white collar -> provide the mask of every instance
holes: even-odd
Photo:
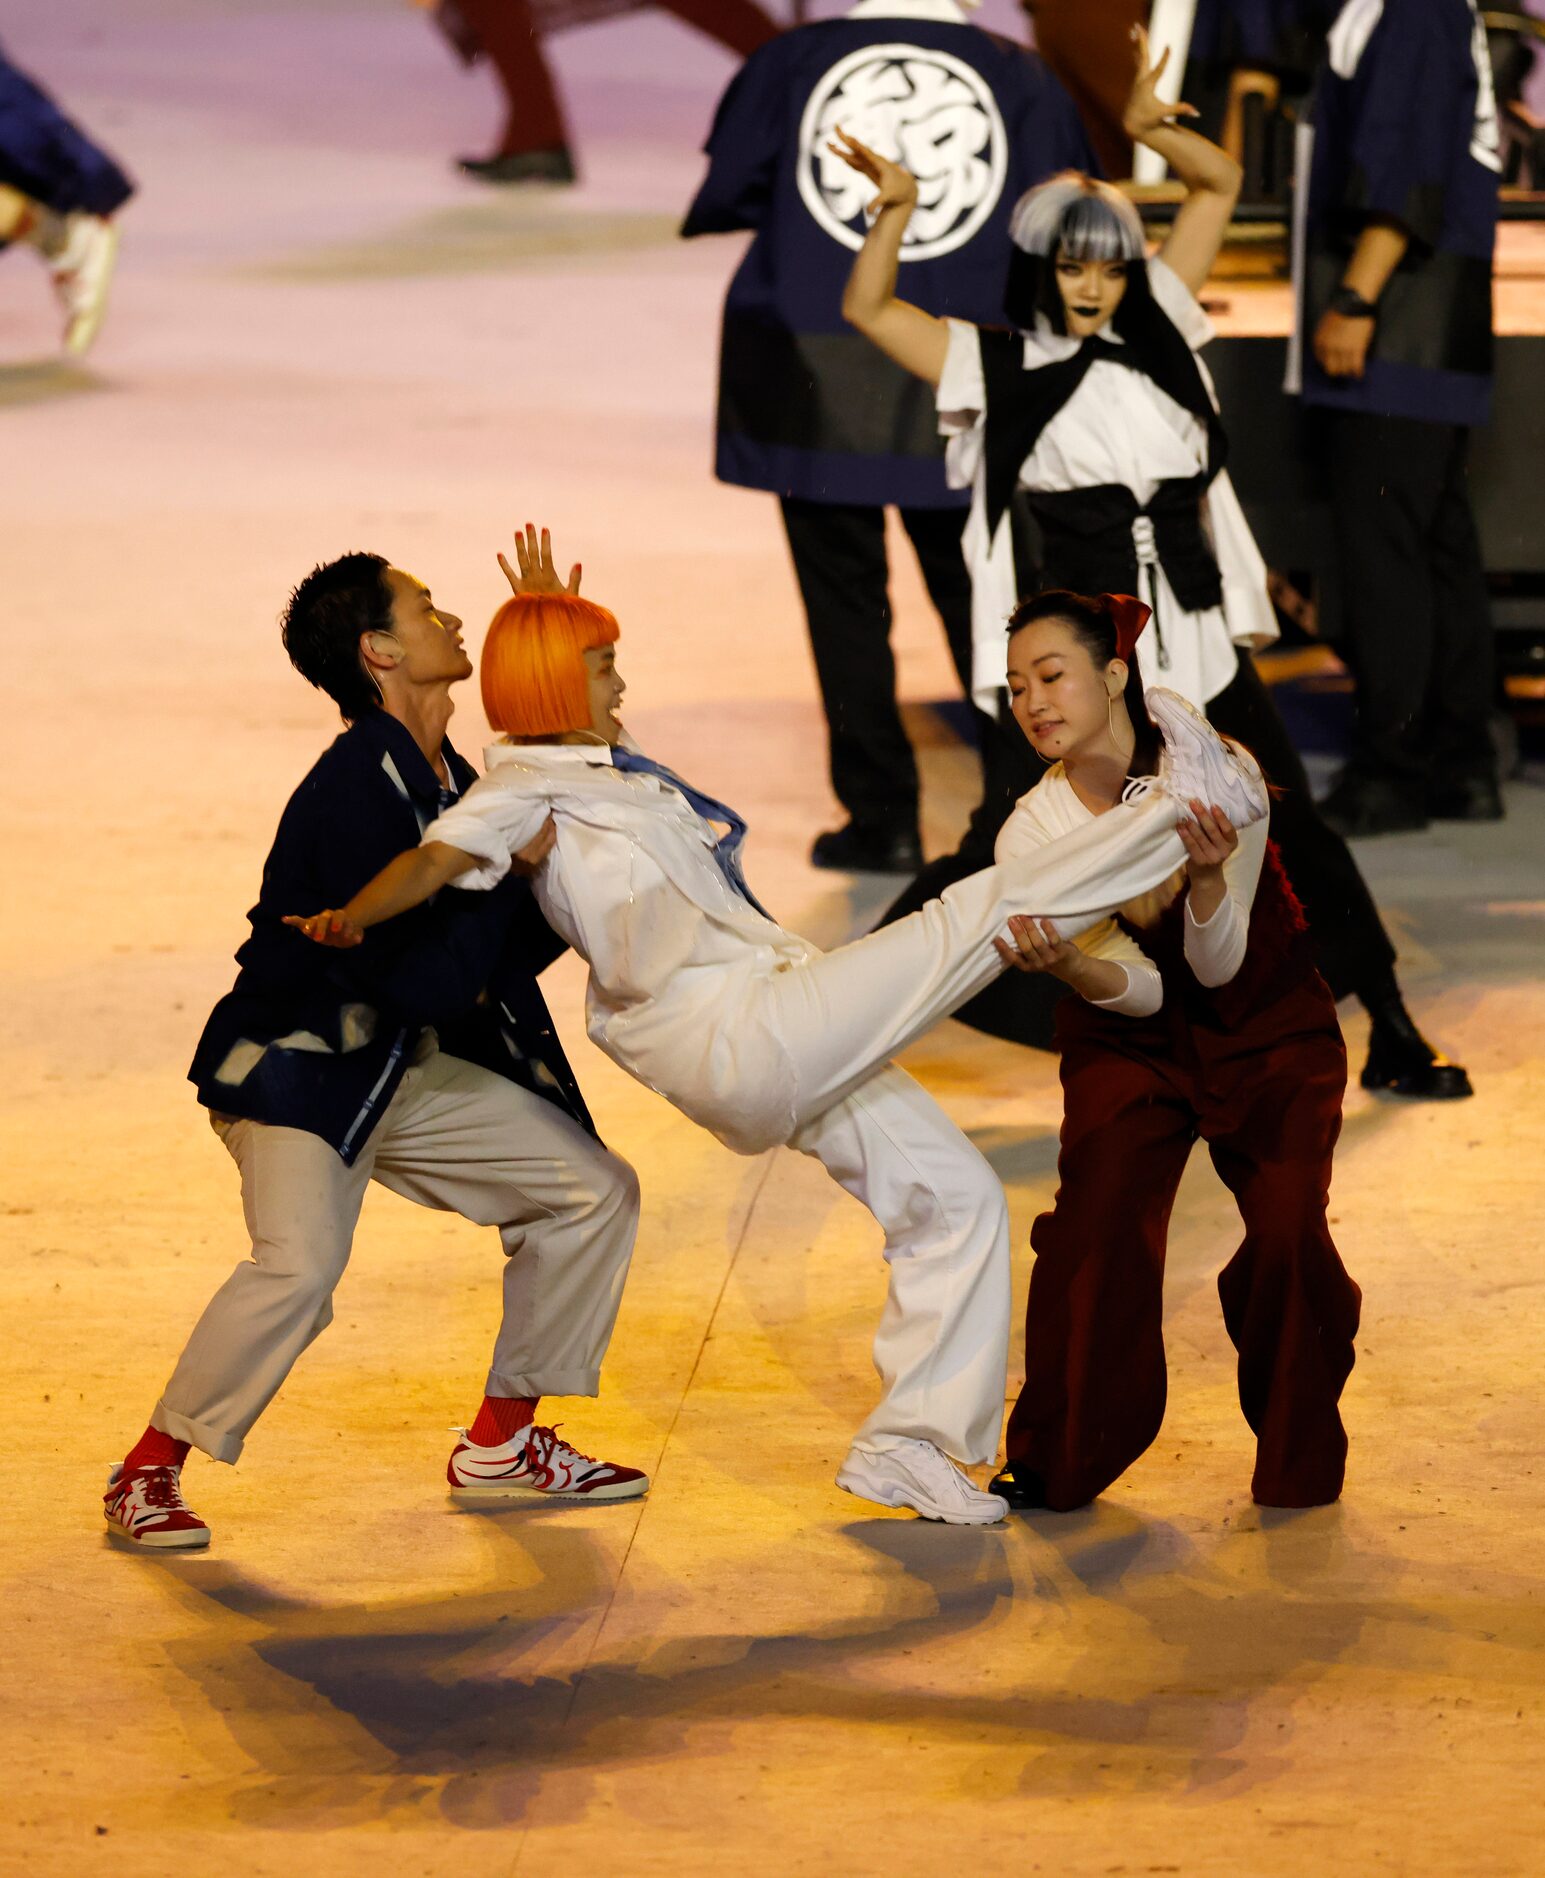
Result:
[[[607,767],[613,766],[612,746],[597,736],[594,741],[575,743],[542,742],[528,743],[498,742],[488,746],[484,753],[485,769],[512,766],[536,768],[580,765]]]
[[[856,4],[849,8],[845,18],[860,19],[884,17],[922,19],[959,24],[971,24],[967,11],[955,0],[858,0]]]

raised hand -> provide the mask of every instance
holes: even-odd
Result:
[[[1143,141],[1153,132],[1174,125],[1178,118],[1199,116],[1196,108],[1184,102],[1170,102],[1158,97],[1157,84],[1169,62],[1170,50],[1167,46],[1156,63],[1152,63],[1148,33],[1142,25],[1132,27],[1136,67],[1133,85],[1123,111],[1123,129],[1136,141]]]
[[[359,945],[363,939],[363,930],[340,909],[329,909],[312,916],[285,916],[282,923],[297,929],[316,943],[335,948],[343,949]]]
[[[575,595],[579,594],[582,569],[578,562],[572,567],[567,585],[560,580],[554,564],[549,529],[542,527],[539,538],[536,526],[527,522],[524,531],[515,531],[514,543],[519,573],[514,572],[502,551],[497,558],[515,596],[564,593]]]
[[[872,219],[889,207],[914,207],[918,196],[917,180],[910,171],[870,149],[837,126],[834,133],[836,140],[828,144],[829,151],[876,185],[878,192],[866,211]]]

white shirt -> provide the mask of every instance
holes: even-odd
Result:
[[[1019,473],[1023,487],[1050,492],[1122,483],[1146,506],[1161,481],[1198,475],[1207,465],[1205,425],[1141,373],[1103,359],[1092,364],[1065,405],[1048,422]],[[1158,635],[1150,628],[1137,643],[1143,684],[1163,685],[1203,708],[1235,677],[1238,644],[1261,645],[1278,636],[1263,563],[1225,471],[1210,486],[1203,506],[1223,584],[1223,605],[1192,613],[1181,607],[1154,553],[1152,524],[1143,516],[1133,528],[1145,598],[1157,604],[1168,663],[1161,667]],[[990,540],[986,524],[984,447],[986,392],[977,327],[951,318],[947,356],[936,395],[940,431],[948,438],[946,464],[950,485],[974,489],[963,545],[973,579],[973,694],[986,709],[1005,682],[1006,621],[1018,598],[1006,515]],[[1151,292],[1194,351],[1212,339],[1214,329],[1194,296],[1169,266],[1156,256],[1147,264]],[[1072,357],[1082,342],[1042,325],[1023,335],[1025,369],[1031,370]],[[1101,337],[1118,344],[1121,336],[1107,326]]]
[[[744,1082],[735,1072],[726,1019],[745,1025],[758,1021],[735,993],[756,978],[812,958],[816,949],[763,916],[730,886],[713,855],[717,833],[672,786],[651,774],[615,769],[611,747],[600,741],[582,744],[492,745],[485,754],[486,773],[424,831],[425,841],[440,841],[477,857],[478,866],[457,878],[459,888],[491,888],[507,874],[513,854],[535,837],[551,813],[557,828],[554,848],[532,883],[548,924],[590,965],[586,1027],[592,1040],[616,1062],[698,1119],[720,1114]]]
[[[1188,901],[1185,914],[1184,955],[1198,983],[1211,988],[1227,983],[1238,973],[1247,949],[1251,911],[1268,840],[1269,822],[1264,818],[1239,832],[1239,845],[1223,864],[1225,897],[1206,923],[1195,921]],[[1017,803],[996,839],[995,858],[1000,862],[1023,856],[1089,824],[1095,814],[1078,796],[1059,762]],[[1163,1003],[1163,985],[1159,970],[1113,917],[1073,940],[1086,955],[1121,965],[1127,977],[1126,988],[1114,998],[1087,1000],[1102,1008],[1134,1016],[1154,1015]],[[1185,887],[1185,875],[1177,874],[1166,886],[1119,910],[1137,926],[1150,925]],[[1254,774],[1261,774],[1252,756],[1235,746]]]

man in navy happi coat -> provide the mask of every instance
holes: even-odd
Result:
[[[1327,817],[1348,836],[1424,827],[1429,819],[1495,819],[1503,813],[1489,723],[1495,700],[1494,640],[1479,542],[1468,493],[1466,462],[1471,430],[1487,420],[1492,382],[1492,262],[1501,164],[1496,109],[1485,32],[1472,0],[1347,0],[1333,23],[1296,165],[1301,189],[1295,232],[1298,336],[1288,385],[1322,413],[1326,490],[1332,505],[1345,608],[1345,648],[1359,687],[1353,761],[1324,806]]]

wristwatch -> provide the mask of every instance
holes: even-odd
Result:
[[[1343,317],[1353,319],[1376,318],[1378,309],[1376,303],[1367,300],[1349,285],[1341,284],[1329,300],[1329,311]]]

